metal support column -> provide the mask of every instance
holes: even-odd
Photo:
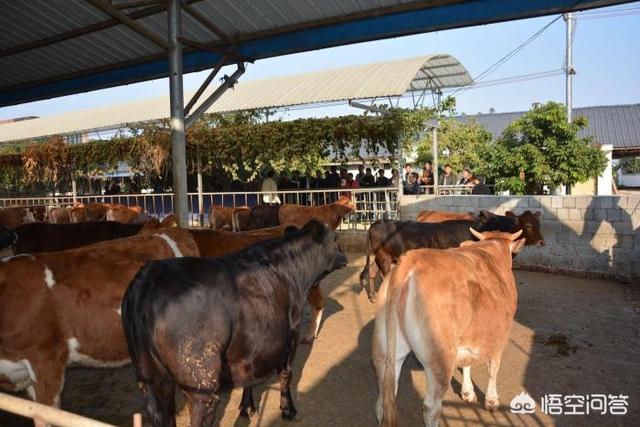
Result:
[[[72,193],[73,203],[75,204],[77,201],[77,185],[75,177],[73,177],[71,182],[72,186]]]
[[[438,189],[439,175],[438,166],[439,168],[438,159],[438,142],[437,137],[438,123],[436,120],[436,124],[433,128],[433,138],[432,142],[433,158],[433,194],[436,195],[438,194]]]
[[[179,226],[188,226],[188,204],[186,166],[186,152],[183,91],[183,80],[182,47],[179,41],[182,31],[181,6],[182,0],[170,0],[168,10],[169,49],[170,85],[170,108],[171,116],[170,123],[172,143],[172,161],[173,183],[173,212],[178,217]]]
[[[198,195],[199,223],[200,226],[204,226],[204,209],[203,186],[202,165],[201,154],[201,150],[199,147],[197,150],[197,191]]]

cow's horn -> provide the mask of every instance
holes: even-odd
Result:
[[[520,230],[512,234],[511,235],[510,240],[513,241],[517,240],[519,238],[523,231],[521,228]]]
[[[481,241],[485,239],[485,238],[482,233],[481,233],[477,231],[471,227],[470,226],[470,231],[475,237]]]

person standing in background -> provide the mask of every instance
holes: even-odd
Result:
[[[267,171],[267,177],[263,181],[261,188],[261,192],[265,192],[268,194],[263,194],[263,203],[267,204],[271,204],[275,203],[279,204],[281,203],[280,199],[277,194],[277,185],[274,179],[274,170]]]

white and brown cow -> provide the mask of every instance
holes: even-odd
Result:
[[[379,388],[376,415],[383,426],[397,426],[397,417],[395,399],[401,368],[411,350],[424,367],[428,388],[423,404],[424,425],[431,427],[437,426],[442,407],[442,400],[456,366],[463,367],[462,399],[470,403],[477,400],[471,380],[470,367],[473,363],[488,362],[489,376],[485,405],[486,409],[495,409],[499,405],[496,384],[502,353],[508,339],[517,304],[517,291],[512,268],[512,253],[519,251],[525,242],[518,238],[522,231],[513,234],[498,232],[479,233],[472,229],[472,233],[479,239],[479,243],[465,242],[461,247],[444,250],[432,249],[409,250],[385,279],[378,298],[372,352]]]
[[[120,306],[125,289],[138,271],[147,261],[186,256],[199,256],[198,249],[189,231],[177,228],[155,230],[126,238],[102,242],[66,251],[18,256],[2,259],[0,263],[0,387],[13,391],[26,390],[35,401],[49,405],[57,405],[63,388],[65,368],[71,364],[98,367],[115,367],[127,363],[129,358],[120,319]]]

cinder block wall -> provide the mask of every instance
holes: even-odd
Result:
[[[545,247],[528,247],[514,259],[514,265],[519,268],[553,272],[561,272],[596,277],[614,278],[623,281],[637,281],[640,277],[640,196],[467,196],[403,196],[401,200],[400,217],[405,220],[414,219],[420,211],[427,209],[465,212],[485,209],[498,214],[504,214],[506,210],[518,214],[526,210],[541,211],[541,229],[545,242]]]

